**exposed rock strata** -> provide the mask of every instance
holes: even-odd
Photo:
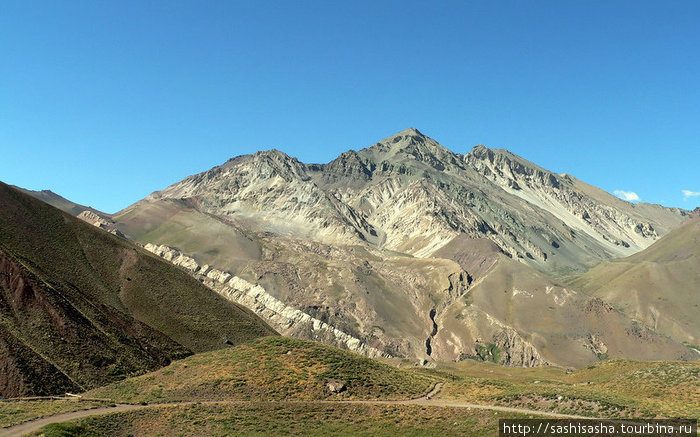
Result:
[[[651,336],[645,340],[630,334],[630,320],[617,313],[584,313],[586,297],[539,272],[558,277],[586,269],[598,261],[632,253],[647,246],[682,221],[687,211],[624,201],[566,175],[556,175],[508,152],[479,146],[465,154],[454,153],[416,130],[408,129],[360,151],[347,151],[328,164],[306,164],[275,150],[240,156],[206,172],[194,175],[146,198],[114,216],[125,233],[138,241],[172,245],[196,258],[201,279],[219,288],[230,287],[226,271],[264,290],[267,295],[378,350],[395,356],[423,360],[451,360],[477,355],[481,347],[497,348],[499,361],[511,365],[527,366],[548,363],[576,366],[587,365],[599,359],[589,343],[593,334],[607,345],[611,357],[643,358],[653,356],[682,359],[682,346]],[[296,335],[314,338],[313,324]]]
[[[149,244],[144,245],[145,249],[167,260],[191,273],[210,288],[224,297],[245,306],[253,311],[282,334],[309,338],[340,347],[375,358],[389,355],[367,345],[360,340],[337,329],[330,325],[284,303],[267,293],[262,286],[253,284],[243,279],[226,272],[207,266],[200,267],[194,259],[166,245]]]
[[[454,153],[414,129],[407,129],[359,152],[349,151],[327,164],[305,164],[277,150],[266,151],[235,158],[216,168],[190,177],[148,197],[145,203],[168,199],[185,199],[202,212],[240,223],[243,227],[286,237],[305,238],[328,244],[367,244],[420,257],[430,257],[453,239],[462,236],[491,239],[505,254],[545,271],[579,270],[604,259],[629,255],[648,246],[683,219],[685,211],[642,204],[630,204],[566,175],[552,173],[506,151],[478,146],[465,155]]]
[[[112,220],[99,215],[94,212],[90,210],[85,210],[76,216],[78,218],[97,227],[122,238],[126,238],[122,232],[117,229],[116,223]]]

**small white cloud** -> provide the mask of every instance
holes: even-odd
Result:
[[[631,202],[640,201],[640,199],[637,193],[629,191],[617,190],[616,189],[613,193],[618,197]]]
[[[689,190],[682,190],[683,195],[684,199],[687,199],[691,197],[700,196],[700,192],[693,191]]]

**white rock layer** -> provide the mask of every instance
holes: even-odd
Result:
[[[194,258],[190,257],[167,245],[159,245],[148,243],[144,248],[182,268],[200,280],[211,289],[227,299],[242,305],[250,309],[282,334],[295,336],[301,332],[309,331],[302,328],[311,328],[311,338],[374,358],[381,357],[388,357],[389,355],[338,329],[299,310],[288,305],[266,292],[262,286],[250,282],[226,272],[205,265],[200,267]]]

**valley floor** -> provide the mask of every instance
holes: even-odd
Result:
[[[498,418],[592,418],[597,411],[600,417],[659,417],[665,415],[634,407],[634,400],[626,397],[618,385],[631,373],[638,378],[640,369],[655,380],[651,385],[658,391],[665,382],[676,387],[676,399],[690,406],[690,410],[684,411],[687,417],[700,417],[697,386],[683,391],[684,375],[696,381],[697,365],[680,365],[684,373],[679,373],[677,363],[612,362],[566,375],[571,380],[568,389],[562,384],[561,369],[514,369],[471,362],[450,370],[453,381],[436,383],[426,395],[415,399],[399,400],[368,400],[364,399],[251,401],[239,400],[196,401],[128,404],[100,404],[94,400],[44,400],[0,403],[0,437],[25,435],[62,436],[95,436],[162,435],[166,436],[223,435],[410,435],[416,436],[445,434],[467,436],[498,435]],[[553,390],[561,393],[555,403],[547,402],[547,393]],[[671,395],[665,408],[680,413]],[[555,411],[575,411],[577,404],[583,415]],[[494,405],[469,401],[491,399]],[[644,385],[635,389],[644,393]],[[588,391],[579,391],[582,384]]]
[[[276,401],[270,402],[236,401],[182,402],[144,405],[136,404],[116,404],[58,414],[31,420],[0,430],[0,437],[24,435],[42,430],[45,435],[61,430],[79,435],[107,434],[114,435],[130,434],[134,430],[151,434],[178,435],[197,435],[205,432],[209,435],[229,432],[298,434],[303,435],[324,435],[333,429],[344,430],[355,435],[368,434],[381,436],[385,432],[405,431],[417,435],[442,431],[464,435],[490,435],[487,425],[494,425],[493,431],[497,434],[496,421],[506,415],[511,418],[524,417],[585,418],[580,416],[493,405],[483,405],[431,399],[430,394],[424,398],[401,401]],[[271,412],[281,416],[294,415],[297,419],[291,422],[284,420],[276,424]],[[246,417],[248,422],[234,423],[237,417]],[[149,429],[144,428],[146,420],[155,428]],[[163,423],[163,417],[169,417],[167,423]],[[74,406],[80,408],[81,404],[74,402]],[[61,401],[46,401],[54,404]],[[304,418],[297,417],[303,413]]]
[[[382,362],[318,343],[282,337],[265,337],[235,347],[194,355],[147,374],[133,377],[84,393],[81,399],[0,401],[0,437],[14,435],[81,436],[308,435],[459,435],[468,436],[497,435],[499,418],[602,418],[615,419],[675,417],[700,418],[700,362],[607,360],[574,372],[555,367],[517,368],[470,360],[456,363],[443,363],[432,369],[417,367],[406,361],[387,359]]]

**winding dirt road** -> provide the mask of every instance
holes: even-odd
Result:
[[[0,429],[0,437],[21,436],[38,430],[44,426],[53,423],[58,423],[86,417],[113,413],[124,412],[156,406],[154,405],[140,405],[120,404],[113,407],[102,407],[59,414],[36,419],[9,427]]]
[[[212,401],[196,402],[182,402],[144,405],[120,404],[110,407],[102,407],[59,414],[36,419],[9,427],[0,429],[0,437],[21,436],[38,430],[42,427],[52,423],[59,423],[87,417],[114,413],[118,413],[151,408],[164,408],[197,404],[204,405],[241,404],[247,401]],[[307,403],[312,402],[327,404],[352,403],[379,405],[416,405],[438,407],[445,407],[488,410],[499,412],[528,414],[555,418],[588,419],[593,417],[563,414],[518,408],[501,406],[474,404],[432,399],[442,389],[443,383],[437,383],[429,393],[420,398],[409,400],[388,400],[384,401],[376,400],[328,401],[279,401],[280,403],[301,402]]]

